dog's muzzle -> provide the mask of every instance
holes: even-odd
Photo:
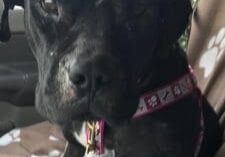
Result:
[[[111,73],[116,70],[114,66],[116,66],[110,59],[112,58],[105,56],[101,55],[103,56],[85,57],[87,58],[78,57],[74,59],[74,58],[69,59],[69,61],[65,61],[70,65],[67,66],[67,70],[69,77],[70,82],[76,87],[77,91],[77,93],[83,93],[83,96],[87,96],[88,93],[92,92],[96,92],[100,90],[109,84],[113,77]]]

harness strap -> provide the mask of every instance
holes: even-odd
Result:
[[[199,103],[200,117],[199,124],[200,128],[199,128],[200,130],[197,136],[196,141],[195,148],[195,152],[194,157],[197,157],[199,154],[203,140],[204,136],[205,126],[204,121],[203,110],[202,97],[200,89],[196,89],[197,95],[199,99]]]

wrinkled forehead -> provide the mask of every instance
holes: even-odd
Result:
[[[84,33],[93,32],[98,32],[94,30],[102,30],[99,32],[112,33],[117,30],[117,37],[123,36],[127,38],[130,36],[129,40],[138,39],[136,40],[150,38],[154,39],[157,32],[160,33],[161,41],[167,45],[175,42],[185,28],[191,8],[188,0],[26,0],[29,12],[26,17],[27,19],[31,16],[38,26],[38,29],[43,30],[44,34],[50,35],[49,29],[53,30],[52,31],[51,39],[55,39],[55,36],[60,38],[60,34],[66,34],[70,28],[76,28],[74,32],[86,32]],[[51,7],[47,6],[47,13],[39,3],[43,2],[48,3],[52,3],[57,5],[52,5],[53,9],[53,15]],[[60,16],[54,16],[54,6],[58,9]],[[32,24],[30,19],[26,21]],[[50,10],[50,14],[48,14],[48,9]]]
[[[59,11],[64,12],[62,13],[67,14],[71,13],[73,17],[78,16],[79,16],[83,13],[86,12],[90,14],[94,12],[98,12],[100,13],[104,8],[104,11],[107,15],[107,11],[110,11],[114,13],[118,16],[133,15],[131,14],[138,15],[136,16],[141,15],[144,11],[148,10],[152,10],[153,13],[156,9],[156,8],[160,10],[159,12],[166,12],[168,8],[172,7],[174,5],[170,5],[178,2],[178,0],[25,0],[26,2],[35,8],[40,7],[39,5],[38,7],[38,3],[44,3],[48,5],[49,4],[52,8],[51,4],[56,4],[61,7],[59,7]],[[99,16],[104,16],[104,14],[103,14]],[[189,1],[187,0],[182,0],[185,1]]]

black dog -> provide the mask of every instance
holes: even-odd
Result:
[[[194,157],[197,151],[199,157],[212,157],[220,143],[221,137],[215,114],[204,99],[194,91],[156,112],[134,119],[132,118],[138,108],[139,99],[143,94],[165,86],[178,79],[185,74],[189,73],[189,69],[185,54],[178,46],[177,41],[179,37],[185,29],[191,10],[190,0],[25,0],[25,19],[26,31],[30,44],[38,63],[39,71],[39,81],[36,91],[36,106],[40,113],[49,120],[60,125],[69,143],[65,156],[70,157],[77,157],[84,156],[85,152],[84,143],[79,136],[83,131],[84,122],[102,120],[106,123],[103,141],[107,150],[112,151],[105,156],[128,157]],[[204,128],[203,142],[196,139],[203,131],[200,124],[201,114],[200,104],[203,104]],[[201,149],[198,153],[196,141],[201,144]]]

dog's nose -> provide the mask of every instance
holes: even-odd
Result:
[[[106,84],[107,84],[108,80],[107,76],[101,73],[97,74],[93,74],[93,76],[88,76],[85,72],[85,71],[81,72],[76,72],[70,77],[72,78],[70,78],[74,85],[81,88],[86,88],[90,85],[92,85],[95,89],[99,89],[100,88]]]
[[[101,88],[109,82],[109,76],[101,70],[93,65],[92,66],[88,65],[81,66],[77,65],[74,65],[77,67],[73,69],[70,75],[70,79],[73,84],[78,88],[83,88],[81,89],[90,88],[88,87],[93,88],[96,90],[100,89]]]
[[[85,74],[85,73],[80,72],[76,72],[71,75],[70,76],[71,81],[72,81],[75,86],[85,88],[87,86],[88,86],[89,79],[88,78]]]

